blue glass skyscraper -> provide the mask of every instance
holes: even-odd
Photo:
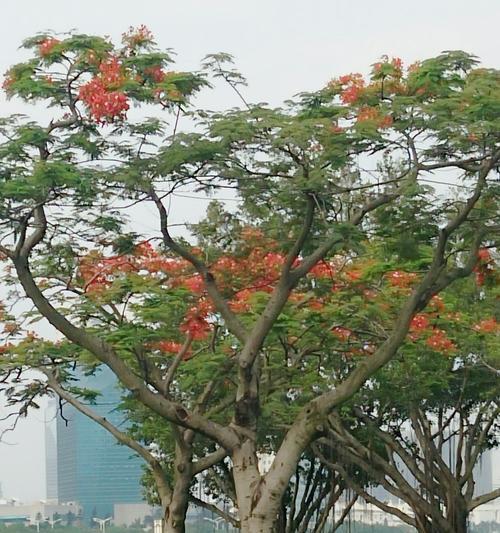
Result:
[[[119,445],[113,436],[104,429],[69,405],[63,407],[63,417],[56,415],[57,497],[59,503],[74,501],[82,505],[84,518],[112,516],[114,503],[137,503],[143,501],[140,482],[143,461],[127,447]],[[95,376],[81,377],[79,385],[102,393],[91,408],[115,425],[123,428],[123,414],[116,409],[120,401],[120,391],[113,373],[106,367],[102,367]]]

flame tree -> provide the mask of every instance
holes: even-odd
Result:
[[[68,363],[109,366],[132,399],[171,426],[179,453],[188,450],[186,463],[198,469],[228,455],[241,530],[252,533],[273,531],[289,481],[309,444],[328,434],[328,415],[351,399],[369,378],[396,356],[409,338],[416,319],[458,280],[476,276],[482,284],[489,273],[482,249],[495,249],[498,235],[497,172],[499,157],[499,72],[479,67],[475,58],[463,52],[448,52],[405,69],[399,59],[383,58],[366,78],[359,74],[342,76],[315,93],[303,94],[279,109],[247,104],[244,110],[191,113],[192,131],[179,131],[191,97],[207,83],[199,74],[169,71],[170,57],[158,51],[146,27],[128,31],[117,48],[106,39],[83,35],[39,35],[23,43],[33,57],[9,70],[3,86],[8,95],[53,109],[54,118],[45,126],[19,116],[3,119],[1,152],[2,244],[5,278],[61,336],[56,343],[27,332],[18,306],[6,310],[2,361],[7,370],[27,366],[41,369],[48,377],[23,388],[25,409],[36,402],[35,397],[51,387],[69,402],[79,402],[68,383]],[[173,236],[169,210],[180,186],[214,194],[230,191],[238,206],[213,231],[200,227],[198,246]],[[137,236],[126,223],[138,204],[154,209],[158,234]],[[240,93],[241,78],[227,63],[227,55],[210,56],[204,65]],[[166,139],[167,125],[160,117],[131,121],[131,104],[174,113],[173,127]],[[370,299],[394,284],[409,288],[383,312]],[[438,350],[452,350],[455,344],[443,325],[426,335],[426,343]],[[184,501],[170,506],[166,529],[183,532]],[[260,472],[258,454],[270,439],[274,458],[268,471]],[[131,436],[129,444],[154,467],[157,457]],[[447,179],[457,184],[457,191],[427,186]],[[362,287],[367,264],[374,270],[372,286]],[[373,249],[385,246],[393,252],[381,262]],[[322,324],[321,334],[308,335],[309,322]],[[277,390],[286,391],[279,404],[268,400]],[[345,285],[359,281],[359,293],[346,292]],[[274,406],[278,431],[268,432],[273,413]],[[191,455],[196,438],[207,443]]]

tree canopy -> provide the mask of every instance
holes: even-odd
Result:
[[[4,303],[2,360],[6,394],[24,410],[36,406],[38,396],[54,391],[92,417],[93,391],[81,390],[73,380],[74,363],[92,373],[105,364],[115,373],[124,391],[124,403],[137,423],[128,434],[98,417],[93,418],[146,459],[167,512],[167,531],[182,531],[192,477],[224,459],[242,532],[272,532],[289,482],[312,443],[331,436],[330,419],[387,365],[402,356],[408,366],[471,351],[494,373],[498,326],[498,169],[500,158],[500,72],[479,66],[476,57],[454,50],[404,68],[400,59],[383,58],[373,65],[368,79],[358,73],[341,76],[314,93],[302,93],[279,108],[251,104],[217,113],[190,107],[197,92],[209,85],[210,76],[223,79],[241,95],[243,80],[224,53],[207,57],[200,73],[171,72],[171,54],[158,50],[149,31],[143,27],[126,32],[119,47],[103,38],[85,35],[38,35],[24,42],[32,58],[10,69],[3,85],[9,96],[49,108],[54,116],[45,126],[20,115],[3,119],[0,125],[0,224],[4,282],[11,285],[11,305]],[[235,199],[231,209],[221,201],[211,203],[204,219],[179,238],[172,232],[171,207],[179,190]],[[460,312],[454,287],[461,285],[476,296],[470,311]],[[46,376],[19,387],[10,386],[26,368],[36,368]],[[56,328],[57,338],[30,331],[30,323],[42,318]],[[155,453],[151,446],[162,439],[161,423],[168,429],[161,448],[175,447],[174,457]],[[134,228],[134,217],[144,217],[159,230],[147,235]],[[265,473],[258,465],[260,453],[272,453],[273,462]],[[144,112],[134,121],[131,105],[139,105]]]

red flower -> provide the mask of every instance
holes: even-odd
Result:
[[[429,320],[427,316],[423,314],[418,314],[413,317],[413,318],[410,324],[410,330],[416,331],[420,330],[425,329],[429,327]]]
[[[79,97],[86,105],[89,109],[91,115],[99,124],[112,123],[115,119],[124,120],[129,107],[127,96],[123,92],[117,91],[108,91],[103,81],[99,78],[94,78],[87,83],[81,86],[79,92]]]
[[[324,304],[322,300],[320,299],[312,299],[307,304],[310,309],[314,311],[319,311],[323,309],[324,308]]]
[[[128,31],[122,34],[122,42],[130,48],[134,48],[152,42],[153,38],[152,32],[144,25],[140,25],[139,27],[135,28],[131,26]]]
[[[394,58],[392,58],[391,63],[395,70],[401,73],[403,68],[403,63],[401,59],[402,58],[396,57]]]
[[[324,278],[331,279],[333,276],[333,270],[330,264],[325,261],[319,261],[309,272],[309,274],[314,277],[320,279],[326,279]]]
[[[434,309],[437,311],[442,311],[445,309],[445,305],[443,300],[441,296],[437,295],[435,295],[431,298],[430,302],[430,306],[435,308]]]
[[[160,341],[156,343],[155,342],[154,347],[165,353],[169,353],[176,354],[182,349],[182,344],[172,341]]]
[[[186,320],[181,324],[180,329],[182,332],[189,333],[193,340],[201,340],[205,339],[210,331],[210,325],[204,318],[198,317],[194,317]]]
[[[155,83],[161,83],[165,78],[166,73],[162,70],[161,66],[155,66],[151,67],[148,67],[144,69],[144,74],[145,74],[151,78]]]
[[[345,104],[351,104],[356,102],[360,97],[365,86],[364,80],[361,74],[357,73],[346,75],[340,77],[338,81],[343,88],[340,94],[341,101]]]
[[[484,249],[479,249],[477,254],[478,256],[479,262],[483,263],[487,263],[491,261],[491,255],[488,249],[486,249],[482,248]]]
[[[495,317],[491,317],[493,318],[485,319],[476,324],[473,329],[479,332],[484,333],[492,333],[500,331],[500,325],[497,321]]]
[[[61,42],[60,40],[53,38],[47,38],[38,45],[39,54],[43,57],[47,56],[52,52],[53,48]]]
[[[276,271],[280,270],[284,262],[284,257],[281,253],[270,252],[264,256],[263,261],[263,267]]]
[[[358,114],[357,119],[357,123],[368,121],[372,121],[377,127],[382,128],[386,128],[390,127],[393,123],[392,117],[388,115],[382,116],[377,108],[365,106],[361,108]]]
[[[184,280],[184,286],[192,292],[197,294],[201,294],[204,290],[205,286],[202,277],[199,275],[195,275],[193,276],[188,278]]]
[[[102,82],[106,89],[114,89],[118,88],[122,85],[125,80],[122,66],[117,57],[112,57],[107,60],[108,61],[104,61],[99,65],[99,69],[101,73],[100,78]]]
[[[447,336],[445,331],[439,329],[435,329],[430,337],[427,338],[426,343],[429,347],[436,351],[443,352],[450,352],[456,350],[456,346]]]
[[[417,274],[413,273],[410,273],[402,271],[394,271],[387,274],[388,279],[390,284],[394,287],[405,288],[409,287],[417,278]]]
[[[248,301],[252,294],[252,291],[249,289],[244,289],[237,292],[233,300],[229,302],[229,307],[235,312],[245,312],[250,309],[250,305]]]
[[[369,121],[374,121],[379,117],[379,113],[377,109],[373,107],[369,107],[365,106],[360,109],[360,110],[358,114],[357,119],[358,122]]]
[[[348,340],[352,336],[353,332],[349,329],[341,326],[336,326],[331,329],[331,330],[334,335],[340,340],[344,342]]]
[[[379,120],[378,125],[379,127],[383,129],[392,126],[393,122],[393,118],[389,115],[386,115]]]
[[[12,87],[16,80],[10,73],[7,73],[2,84],[2,89],[4,90],[8,93],[11,91]]]
[[[355,281],[359,280],[362,276],[362,274],[360,271],[356,270],[345,271],[345,276],[347,277],[349,281]]]

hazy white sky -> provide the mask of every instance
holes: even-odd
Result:
[[[421,0],[412,2],[403,0],[356,0],[349,1],[327,0],[209,0],[138,0],[5,0],[2,4],[2,31],[0,35],[0,72],[22,57],[17,49],[22,39],[42,30],[64,31],[75,28],[82,32],[109,35],[116,38],[131,25],[145,24],[154,32],[161,46],[174,48],[178,55],[178,69],[197,69],[203,55],[221,51],[233,53],[239,69],[250,81],[245,93],[250,101],[264,101],[276,104],[300,91],[319,88],[332,77],[347,72],[365,71],[383,54],[398,56],[408,63],[437,54],[442,50],[461,49],[477,54],[487,66],[500,68],[498,22],[500,18],[500,0]],[[44,498],[44,471],[43,415],[36,413],[20,425],[7,439],[16,445],[0,444],[0,480],[4,495],[28,500]],[[202,105],[219,108],[239,104],[230,92],[221,89],[202,98]],[[7,104],[2,97],[0,101],[0,117],[20,108],[14,103]],[[180,208],[187,212],[200,210],[196,205],[189,205],[187,199]],[[179,211],[178,216],[188,216]],[[44,116],[33,109],[37,116]]]

